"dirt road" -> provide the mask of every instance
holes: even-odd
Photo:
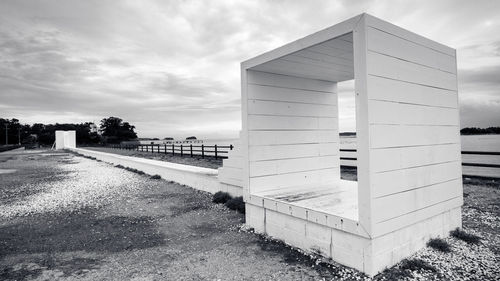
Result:
[[[156,180],[103,163],[62,152],[43,151],[0,153],[0,280],[333,280],[353,280],[366,278],[361,273],[334,263],[328,264],[301,254],[285,245],[240,229],[244,220],[244,216],[223,206],[211,203],[211,195],[164,180]],[[497,251],[498,242],[493,242],[479,249],[463,246],[468,252],[492,250],[482,256],[486,269],[491,270],[491,263],[495,262],[490,253]],[[430,248],[419,252],[420,256],[432,253],[427,260],[431,261],[444,257]],[[401,271],[393,270],[377,276],[377,280],[400,276]],[[442,277],[441,273],[427,272],[425,276],[432,278]],[[467,189],[468,197],[477,199],[481,196]],[[408,276],[421,275],[421,271],[417,270]],[[461,259],[462,252],[457,252],[454,259]]]
[[[27,153],[0,156],[0,169],[10,169],[9,173],[3,173],[0,200],[0,279],[21,280],[74,280],[293,280],[330,278],[342,273],[363,276],[347,268],[333,270],[325,265],[316,266],[313,261],[281,244],[267,241],[254,234],[240,231],[244,216],[221,205],[212,204],[209,194],[163,180],[154,180],[145,175],[140,175],[102,163],[64,153],[36,151]]]

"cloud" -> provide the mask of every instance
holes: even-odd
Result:
[[[487,66],[482,68],[468,69],[464,69],[459,71],[459,79],[464,86],[476,86],[477,84],[486,85],[491,85],[498,89],[500,86],[500,65],[496,65],[494,66]]]
[[[498,1],[326,1],[315,1],[314,5],[303,1],[190,1],[104,1],[100,0],[78,1],[18,1],[0,1],[0,110],[3,117],[15,117],[25,122],[66,122],[97,121],[106,116],[118,116],[135,125],[141,136],[183,136],[197,134],[203,137],[237,136],[240,125],[240,62],[360,13],[367,12],[430,38],[458,48],[459,81],[463,120],[471,124],[489,124],[488,120],[497,120],[499,72],[500,68],[500,34],[493,32],[500,28],[497,12],[500,6]],[[341,120],[345,121],[345,131],[354,127],[352,97],[341,95],[340,104],[347,104],[347,111],[341,112]],[[352,86],[348,86],[344,92],[352,91]]]

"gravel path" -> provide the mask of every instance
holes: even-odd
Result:
[[[220,205],[213,204],[209,194],[164,180],[155,180],[146,175],[140,175],[103,163],[62,152],[34,151],[0,155],[0,171],[10,170],[0,175],[0,280],[303,280],[353,280],[368,279],[363,274],[337,264],[305,255],[283,244],[249,232],[243,226],[243,216]],[[465,181],[464,229],[483,238],[478,245],[468,244],[455,238],[446,239],[451,245],[452,253],[442,253],[430,248],[424,249],[409,259],[419,258],[436,268],[436,272],[420,269],[406,269],[400,265],[376,276],[375,280],[443,280],[494,280],[499,277],[498,264],[498,240],[499,184],[480,181]]]

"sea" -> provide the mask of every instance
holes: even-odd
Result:
[[[500,135],[462,135],[461,138],[461,143],[462,151],[485,151],[500,152]],[[340,147],[344,149],[352,149],[356,148],[356,136],[340,136]],[[208,139],[203,141],[204,144],[209,145],[217,144],[218,145],[228,145],[232,144],[234,145],[237,140],[235,139]]]
[[[485,151],[500,152],[500,135],[461,135],[461,141],[462,151]],[[202,142],[205,145],[214,145],[214,144],[226,146],[231,145],[237,145],[237,139],[207,139],[195,144],[200,146]],[[340,147],[343,149],[356,149],[356,136],[340,136]],[[158,141],[142,140],[141,143],[146,144],[150,144],[152,141],[156,144],[163,144],[163,141]]]

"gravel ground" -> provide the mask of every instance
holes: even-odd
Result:
[[[193,157],[187,156],[174,155],[161,153],[144,152],[131,150],[124,150],[105,147],[82,147],[85,149],[93,150],[123,155],[130,156],[139,157],[170,162],[187,165],[196,166],[215,169],[222,167],[222,159],[217,159],[208,156],[204,158],[194,155]]]
[[[209,194],[164,180],[155,180],[146,175],[140,175],[100,162],[62,152],[32,151],[19,153],[0,154],[0,171],[8,171],[0,173],[0,280],[304,280],[359,280],[368,278],[355,270],[312,256],[302,254],[278,241],[273,241],[246,230],[243,226],[243,215],[212,203]],[[480,181],[468,181],[465,186],[464,227],[467,232],[478,234],[482,239],[478,245],[471,245],[454,238],[445,239],[451,244],[452,252],[445,254],[429,248],[424,249],[409,259],[419,258],[436,268],[436,272],[419,269],[403,269],[397,266],[377,276],[377,280],[405,279],[410,280],[498,280],[498,240],[499,184]]]

